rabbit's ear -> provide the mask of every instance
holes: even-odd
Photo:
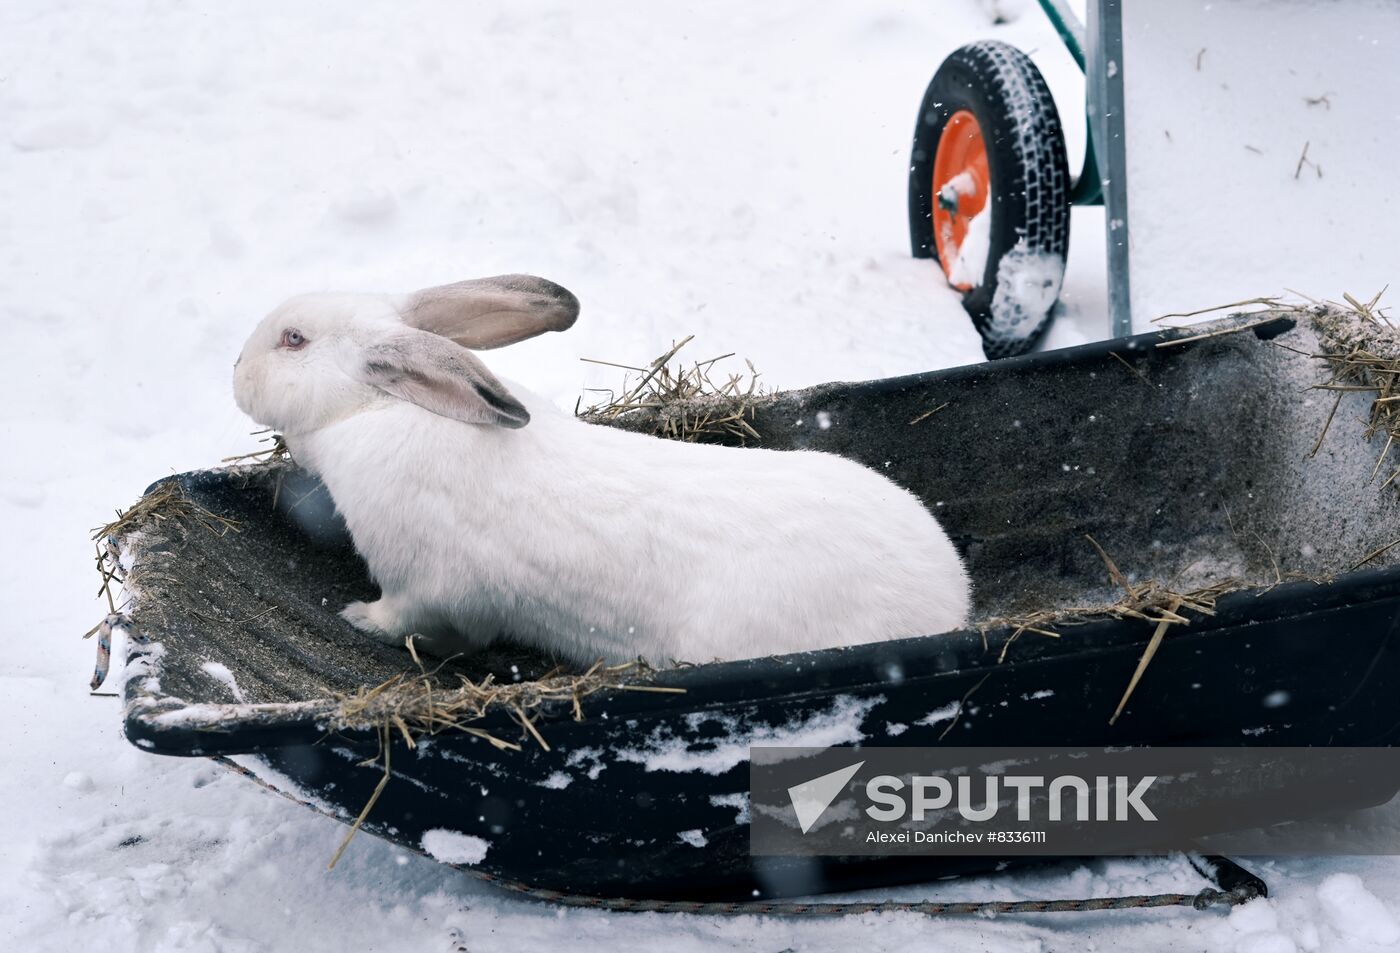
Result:
[[[363,380],[394,396],[440,415],[470,423],[489,424],[515,429],[523,427],[531,420],[528,411],[471,352],[438,335],[411,329],[403,329],[394,332],[369,347],[363,355],[360,373]]]
[[[513,274],[459,282],[420,291],[408,297],[401,311],[402,320],[412,327],[446,337],[465,347],[476,349],[490,349],[515,343],[549,331],[562,331],[572,326],[579,314],[579,303],[576,297],[562,286],[538,277]]]

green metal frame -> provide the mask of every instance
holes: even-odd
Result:
[[[1039,0],[1040,5],[1079,68],[1087,74],[1084,27],[1063,0]],[[1092,134],[1087,134],[1084,162],[1081,170],[1072,188],[1070,199],[1073,205],[1103,205],[1103,187]],[[1088,117],[1086,109],[1086,119],[1091,125],[1093,117]]]

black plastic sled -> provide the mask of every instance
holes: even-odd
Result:
[[[903,378],[819,386],[762,399],[749,421],[767,448],[828,450],[863,462],[920,495],[964,552],[976,591],[974,622],[966,631],[800,654],[670,668],[642,680],[683,693],[609,689],[531,707],[490,706],[468,727],[419,736],[411,748],[401,727],[347,718],[343,700],[417,667],[406,652],[365,639],[335,614],[345,603],[377,594],[322,489],[287,460],[169,477],[113,532],[127,566],[125,734],[146,751],[177,756],[231,756],[276,786],[352,822],[384,776],[383,738],[389,737],[392,777],[364,821],[363,830],[486,877],[537,888],[606,897],[750,899],[935,879],[973,864],[959,858],[787,860],[749,855],[747,747],[752,743],[981,746],[1155,745],[1390,746],[1400,740],[1400,548],[1396,488],[1371,477],[1380,443],[1367,443],[1371,392],[1316,390],[1323,342],[1308,310],[1289,317],[1243,318]],[[1125,597],[1105,557],[1133,584],[1153,581],[1182,594],[1217,585],[1213,614],[1182,610],[1118,719],[1109,722],[1157,625],[1106,611]],[[449,688],[459,674],[509,685],[546,675],[554,661],[505,645],[448,663],[433,677]],[[1353,808],[1384,802],[1396,789],[1388,783],[1354,788]],[[649,431],[656,420],[643,414],[624,424]],[[1241,805],[1241,822],[1265,820]]]

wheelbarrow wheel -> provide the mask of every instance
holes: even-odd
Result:
[[[983,339],[983,350],[990,360],[1029,352],[1048,328],[1063,279],[1070,224],[1070,178],[1062,128],[1048,86],[1030,58],[1016,48],[998,41],[982,41],[961,47],[945,59],[927,87],[916,123],[909,183],[909,215],[913,256],[936,258]]]

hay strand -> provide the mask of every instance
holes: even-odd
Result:
[[[1322,429],[1313,447],[1305,457],[1305,459],[1311,459],[1315,458],[1322,445],[1334,419],[1343,397],[1340,392],[1335,399],[1331,409],[1325,421]]]
[[[991,676],[992,672],[988,672],[962,696],[952,719],[939,735],[938,740],[943,740],[959,722],[962,714],[970,698]]]
[[[1167,313],[1152,319],[1152,323],[1158,323],[1171,318],[1189,318],[1225,310],[1243,308],[1257,305],[1269,309],[1285,309],[1286,305],[1281,299],[1275,296],[1264,296],[1203,308],[1188,312]]]
[[[1145,373],[1139,368],[1130,363],[1116,352],[1109,352],[1110,356],[1116,360],[1136,376],[1144,383],[1150,385],[1150,381]]]
[[[1349,571],[1354,571],[1400,544],[1400,539],[1397,539],[1374,550],[1349,567]]]
[[[1266,325],[1275,320],[1280,315],[1276,310],[1267,311],[1267,316],[1258,320],[1230,327],[1222,328],[1208,332],[1156,343],[1155,348],[1166,348],[1222,336],[1239,333]]]
[[[1164,638],[1168,627],[1176,621],[1165,617],[1158,624],[1133,673],[1121,699],[1109,721],[1110,726],[1115,725],[1140,681],[1143,674],[1154,657]],[[1174,601],[1169,610],[1173,615],[1180,606],[1179,602]]]
[[[222,458],[220,462],[225,464],[236,465],[247,463],[264,463],[280,460],[290,459],[290,452],[282,434],[274,432],[270,428],[251,432],[252,436],[267,435],[261,437],[259,442],[271,444],[267,448],[242,454]]]
[[[936,414],[950,405],[951,401],[945,401],[945,402],[917,416],[908,423],[911,425],[916,425]]]
[[[327,870],[333,870],[382,793],[391,777],[390,756],[392,746],[389,742],[388,732],[385,728],[381,733],[381,745],[383,754],[384,772],[373,792],[334,854],[328,865]]]

